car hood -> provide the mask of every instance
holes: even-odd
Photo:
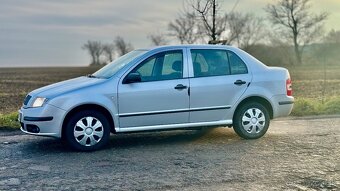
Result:
[[[42,87],[31,92],[30,95],[36,97],[40,97],[51,98],[73,91],[91,86],[104,82],[107,79],[91,78],[87,77],[83,76],[85,77],[80,77],[60,82],[56,83],[46,86]]]

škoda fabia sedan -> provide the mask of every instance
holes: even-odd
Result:
[[[23,105],[19,112],[19,119],[22,131],[29,134],[55,137],[65,139],[69,146],[77,150],[95,150],[101,148],[107,144],[111,133],[135,132],[139,131],[181,129],[197,127],[218,126],[231,126],[239,136],[245,139],[254,139],[262,137],[267,131],[271,119],[289,115],[293,107],[294,99],[292,95],[291,80],[288,70],[280,67],[268,67],[247,53],[237,48],[229,46],[203,45],[182,45],[180,46],[165,46],[148,49],[135,50],[117,59],[91,75],[80,77],[46,86],[30,92],[26,97]]]

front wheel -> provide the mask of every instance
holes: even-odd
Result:
[[[243,105],[236,111],[233,120],[233,127],[235,132],[241,137],[245,139],[256,139],[261,137],[265,134],[268,129],[270,121],[269,113],[268,111],[262,104],[254,102],[250,102]]]
[[[86,151],[90,151],[100,149],[108,143],[110,135],[110,126],[108,121],[104,115],[96,111],[88,110],[84,110],[86,111],[81,111],[76,113],[71,117],[66,126],[65,131],[65,137],[67,142],[70,147],[76,150]]]

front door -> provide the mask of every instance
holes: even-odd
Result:
[[[146,59],[136,66],[130,73],[139,73],[141,77],[141,82],[130,83],[126,84],[122,83],[123,79],[120,82],[118,88],[119,114],[120,128],[141,128],[148,129],[146,127],[157,126],[171,124],[187,123],[189,120],[189,98],[188,94],[189,80],[183,77],[184,73],[188,71],[183,69],[186,62],[183,58],[183,50],[176,50],[174,51],[169,51],[156,54]]]

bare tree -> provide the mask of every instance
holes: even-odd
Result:
[[[172,22],[169,23],[168,28],[170,35],[176,37],[178,41],[182,44],[186,43],[188,44],[192,44],[196,42],[201,36],[201,34],[199,34],[198,29],[197,22],[194,14],[192,13],[185,13],[181,16],[180,16]]]
[[[98,41],[96,46],[98,47],[95,49],[96,64],[99,65],[101,64],[100,60],[100,56],[101,56],[103,52],[103,48],[101,43],[102,42]]]
[[[114,44],[108,43],[109,44],[105,44],[102,46],[103,52],[107,58],[109,62],[112,62],[113,60],[113,56],[115,47]]]
[[[234,17],[228,17],[228,21],[229,23],[235,23],[232,25],[230,24],[228,28],[233,29],[234,29],[233,35],[227,39],[233,39],[233,37],[235,37],[237,42],[238,47],[243,48],[241,49],[247,50],[252,46],[253,46],[259,42],[259,41],[264,39],[265,35],[265,27],[263,21],[263,19],[252,14],[244,14],[238,13],[240,14],[234,14]],[[235,21],[233,22],[233,18]]]
[[[225,44],[230,44],[236,41],[236,42],[239,46],[241,40],[241,36],[244,31],[246,21],[248,21],[248,19],[247,15],[244,15],[240,13],[231,13],[227,15],[226,16],[226,21],[225,19],[226,24],[224,35],[226,39]]]
[[[248,20],[245,23],[244,31],[240,41],[239,47],[240,47],[245,50],[247,50],[265,38],[265,32],[266,30],[264,26],[263,19],[259,17],[253,16],[255,15],[248,14],[247,17]]]
[[[90,55],[92,60],[90,64],[93,65],[99,65],[100,63],[99,58],[102,53],[103,49],[102,50],[101,42],[99,41],[92,41],[88,40],[87,43],[82,46],[82,49],[87,50]]]
[[[226,15],[220,17],[218,13],[219,9],[219,5],[218,0],[192,0],[190,4],[195,11],[201,19],[202,26],[201,27],[210,38],[209,44],[210,43],[214,44],[219,43],[219,42],[221,35],[225,30],[226,26]]]
[[[158,46],[162,45],[166,45],[168,43],[163,34],[152,34],[148,36],[148,39],[150,39],[152,44],[153,45]]]
[[[312,42],[319,35],[321,28],[322,30],[323,21],[327,18],[328,14],[327,13],[315,14],[311,14],[310,11],[311,6],[309,5],[310,0],[279,0],[277,4],[268,4],[265,9],[269,16],[270,21],[275,25],[279,26],[284,35],[291,39],[294,45],[294,49],[297,62],[300,64],[302,63],[302,55],[304,46]]]
[[[270,64],[268,61],[268,64],[281,65],[290,64],[288,65],[293,65],[296,60],[294,56],[294,51],[290,43],[289,43],[284,39],[276,34],[274,33],[276,32],[272,31],[267,33],[267,37],[269,42],[269,49],[265,50],[264,56],[269,57],[276,57]]]
[[[119,57],[120,56],[121,56],[133,50],[133,46],[129,43],[124,40],[121,36],[117,36],[115,40],[114,41],[115,47]]]
[[[327,43],[338,43],[339,45],[340,41],[340,31],[336,31],[333,29],[332,29],[325,38],[324,41]]]

